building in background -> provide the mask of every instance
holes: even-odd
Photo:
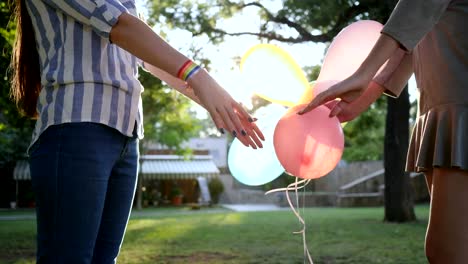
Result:
[[[211,156],[214,162],[219,169],[223,170],[227,168],[227,154],[228,142],[227,137],[219,137],[217,138],[192,138],[187,142],[182,145],[183,147],[187,147],[191,149],[196,153],[204,152]]]

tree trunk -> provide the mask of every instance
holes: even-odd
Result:
[[[408,90],[406,87],[397,100],[388,96],[388,106],[387,111],[384,150],[385,184],[385,221],[396,222],[403,222],[412,221],[416,219],[414,211],[414,207],[412,191],[410,180],[409,173],[405,172],[406,157],[409,139],[409,111],[410,107]]]

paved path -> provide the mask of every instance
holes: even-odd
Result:
[[[222,204],[221,206],[232,210],[238,212],[262,211],[272,211],[283,210],[287,210],[290,208],[280,207],[274,204]]]
[[[199,213],[219,213],[226,212],[229,210],[237,212],[247,212],[264,211],[268,211],[289,210],[289,208],[282,207],[272,204],[221,204],[221,208],[217,209],[203,210],[180,211],[169,212],[165,210],[158,212],[158,210],[144,211],[132,211],[132,217],[146,217],[166,215],[190,214]],[[0,215],[0,221],[6,221],[29,220],[35,220],[36,217],[33,211],[31,213],[27,213],[23,212],[18,214],[11,212],[11,214],[5,215]]]
[[[26,220],[34,220],[36,219],[35,215],[31,214],[32,215],[14,215],[4,216],[0,216],[0,221],[9,221]]]

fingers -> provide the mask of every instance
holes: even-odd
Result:
[[[256,150],[257,146],[252,139],[250,135],[249,136],[243,127],[241,122],[239,118],[232,108],[222,106],[221,108],[216,111],[218,116],[222,119],[222,122],[228,131],[231,132],[232,136],[238,138],[240,142],[244,145],[248,147],[250,146]]]
[[[224,107],[224,110],[228,118],[229,118],[233,125],[234,126],[232,130],[233,135],[241,135],[246,136],[246,131],[245,131],[241,122],[238,116],[235,112],[233,108],[229,107]]]
[[[219,120],[220,118],[222,122],[218,123],[215,122],[216,126],[217,124],[218,129],[222,128],[229,133],[230,133],[235,137],[237,137],[238,134],[236,130],[235,126],[232,121],[229,115],[224,108],[225,107],[221,107],[221,109],[216,109],[212,112],[216,113],[211,115],[213,119],[213,116],[219,116]]]
[[[338,98],[345,99],[349,102],[355,100],[360,94],[364,86],[367,86],[366,80],[362,80],[353,76],[351,76],[346,79],[340,82],[333,85],[326,90],[318,94],[305,108],[298,112],[298,114],[303,114],[310,111],[315,108],[327,102]]]
[[[222,107],[221,110],[216,110],[214,115],[210,113],[213,120],[221,133],[227,131],[231,133],[233,137],[236,137],[243,145],[247,147],[251,147],[255,149],[264,147],[261,141],[265,139],[264,135],[254,122],[258,119],[250,117],[250,115],[246,118],[245,113],[241,113],[232,109],[231,110],[227,107]]]
[[[329,110],[331,110],[341,101],[337,100],[333,100],[331,101],[330,101],[324,104],[328,109],[329,107]]]
[[[262,148],[263,146],[253,128],[257,126],[249,120],[254,120],[248,115],[243,114],[238,111],[231,111],[230,112],[228,108],[227,111],[230,115],[231,118],[235,120],[234,122],[236,126],[241,133],[237,138],[246,146],[250,146],[255,149],[258,147]],[[257,131],[261,131],[256,127]],[[263,134],[259,133],[263,136]],[[231,114],[234,113],[234,117],[233,114]]]
[[[302,115],[325,103],[334,99],[338,98],[338,94],[335,91],[334,86],[333,86],[329,89],[318,94],[305,108],[298,112],[298,114]]]
[[[329,116],[330,117],[334,117],[339,115],[347,106],[349,104],[343,101],[338,101],[340,102],[336,103],[334,107],[332,108],[331,109]]]
[[[239,103],[234,106],[238,112],[238,114],[246,119],[250,122],[254,122],[254,120],[251,116],[245,109],[242,104],[243,103]]]
[[[263,144],[262,144],[261,140],[264,140],[264,137],[262,133],[255,123],[248,121],[250,120],[242,119],[242,122],[247,132],[248,137],[255,142],[255,145],[261,148],[263,148]],[[251,146],[255,148],[257,147]]]
[[[253,129],[253,130],[258,137],[263,141],[265,141],[265,138],[263,134],[256,124],[254,123],[251,124],[251,125]]]
[[[255,149],[258,147],[262,148],[263,146],[260,140],[265,140],[264,135],[256,125],[254,122],[257,120],[253,118],[250,115],[240,103],[234,102],[232,106],[233,107],[233,111],[228,108],[225,109],[229,114],[238,131],[240,131],[238,138],[245,146],[249,145]]]
[[[226,127],[227,127],[224,123],[220,115],[216,113],[216,115],[215,116],[211,116],[214,123],[218,130],[221,134],[225,134],[226,132]]]
[[[247,133],[252,136],[252,135],[256,135],[257,136],[253,138],[257,143],[258,138],[256,137],[259,137],[264,142],[265,138],[263,134],[259,128],[258,128],[254,122],[257,121],[257,118],[253,118],[245,109],[241,103],[239,103],[236,108],[237,112],[240,117],[242,121],[246,120],[249,122],[247,123],[243,122],[243,125],[244,129],[248,129]],[[250,133],[249,131],[251,131],[255,133],[255,134]],[[257,144],[258,147],[262,144]]]
[[[224,134],[227,131],[231,133],[233,137],[237,137],[243,145],[257,149],[257,147],[263,148],[261,141],[265,139],[264,135],[256,125],[255,123],[256,119],[252,118],[248,113],[241,105],[234,101],[231,101],[231,104],[221,103],[216,105],[211,105],[211,108],[207,108],[207,109],[219,131]]]
[[[338,119],[341,123],[350,121],[357,117],[358,113],[353,108],[352,104],[349,103],[343,100],[342,100],[333,107],[330,112],[329,116],[332,117],[337,117]]]

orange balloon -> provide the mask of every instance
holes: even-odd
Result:
[[[330,118],[329,116],[330,110],[325,106],[320,106],[302,116],[296,113],[306,105],[298,105],[289,109],[276,126],[274,134],[274,145],[276,154],[281,164],[287,172],[294,176],[306,179],[312,179],[324,176],[334,169],[340,160],[344,149],[344,136],[342,128],[339,121],[336,117]]]

